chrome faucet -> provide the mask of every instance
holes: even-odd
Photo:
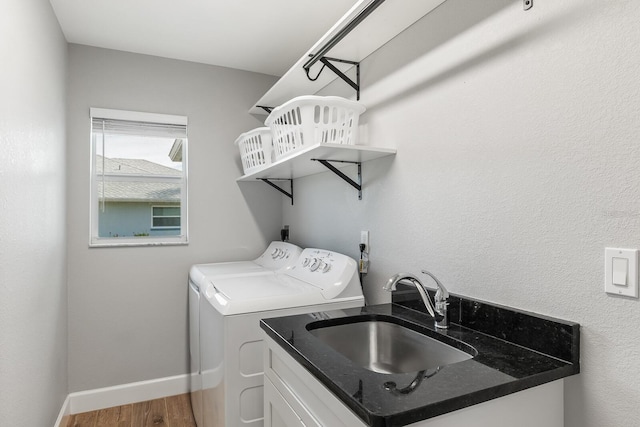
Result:
[[[397,283],[401,283],[411,285],[415,287],[420,295],[423,302],[429,313],[435,320],[435,324],[436,328],[446,329],[449,325],[448,303],[449,293],[442,283],[431,273],[422,269],[422,273],[431,277],[437,283],[437,290],[435,296],[435,305],[432,301],[425,287],[418,277],[410,273],[399,273],[393,276],[388,280],[383,289],[389,292],[395,291]]]

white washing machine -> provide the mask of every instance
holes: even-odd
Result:
[[[200,296],[205,284],[210,280],[214,278],[259,275],[273,275],[276,271],[290,268],[294,265],[303,249],[298,246],[284,242],[274,241],[267,248],[261,256],[251,261],[246,261],[200,264],[192,266],[189,275],[189,342],[190,364],[190,381],[191,403],[195,419],[198,426],[203,426],[202,378],[200,360]]]
[[[201,333],[200,337],[203,401],[203,425],[198,427],[263,427],[263,346],[258,320],[265,318],[364,306],[364,302],[355,261],[344,255],[322,249],[304,249],[293,267],[280,271],[273,275],[214,278],[207,283],[200,301]]]

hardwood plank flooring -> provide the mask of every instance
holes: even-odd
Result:
[[[180,395],[131,404],[72,415],[62,427],[196,427],[191,408],[189,394]]]

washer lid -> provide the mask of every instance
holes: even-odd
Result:
[[[237,262],[228,262],[192,265],[189,275],[192,281],[201,286],[204,286],[204,280],[218,277],[244,275],[269,274],[273,274],[273,271],[255,263],[254,261],[241,261]]]
[[[323,295],[319,288],[288,276],[279,274],[268,276],[238,277],[230,277],[210,280],[205,289],[204,296],[221,314],[226,315],[248,313],[320,304],[329,302]]]
[[[236,301],[254,299],[275,298],[286,298],[289,296],[306,293],[319,293],[319,288],[287,276],[274,274],[269,276],[249,277],[229,277],[211,280],[217,291],[230,301]]]
[[[205,287],[204,281],[208,278],[227,276],[254,275],[273,274],[274,271],[280,270],[284,271],[290,269],[296,262],[302,250],[298,246],[285,242],[273,241],[267,248],[257,259],[248,261],[239,261],[201,264],[193,265],[190,271],[190,277],[193,282],[202,287]]]

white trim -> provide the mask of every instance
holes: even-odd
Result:
[[[175,376],[156,379],[85,391],[71,393],[65,402],[66,410],[65,414],[74,414],[102,409],[171,396],[187,393],[189,392],[189,374]]]
[[[65,400],[62,406],[57,419],[53,427],[57,427],[66,426],[67,422],[67,418],[70,414],[70,396],[68,395]]]
[[[183,116],[173,115],[154,113],[131,111],[110,109],[90,107],[90,116],[103,119],[110,119],[132,121],[152,123],[170,124],[179,125],[187,125],[187,117]]]
[[[89,247],[92,248],[98,248],[133,247],[139,247],[152,246],[156,247],[167,246],[187,246],[189,243],[184,235],[178,236],[173,239],[166,238],[172,236],[144,236],[128,238],[98,238],[94,241],[90,242]],[[149,239],[157,239],[155,241]]]
[[[101,177],[106,181],[118,181],[141,180],[152,182],[161,182],[176,181],[181,183],[180,204],[180,229],[181,233],[177,236],[154,236],[124,237],[112,238],[99,236],[98,178],[96,174],[96,139],[92,131],[90,139],[91,143],[89,210],[90,214],[89,229],[89,248],[117,247],[172,246],[189,244],[188,231],[188,148],[187,137],[182,138],[182,168],[180,177],[170,176],[121,176],[109,174],[102,174]],[[108,119],[179,125],[187,126],[187,117],[183,116],[109,109],[90,107],[90,116]]]

